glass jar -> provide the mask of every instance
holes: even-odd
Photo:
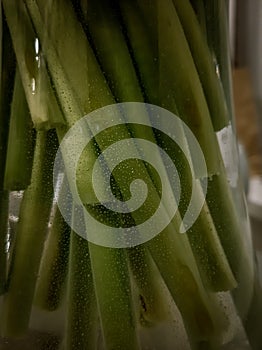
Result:
[[[0,349],[114,349],[127,350],[144,349],[260,349],[262,345],[259,326],[262,319],[261,287],[258,281],[243,190],[240,180],[231,94],[227,23],[227,2],[222,0],[141,0],[136,1],[2,0],[0,158],[1,227],[0,246],[0,285],[1,295]]]

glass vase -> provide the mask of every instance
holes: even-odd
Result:
[[[0,349],[119,350],[261,349],[262,294],[258,279],[247,212],[240,174],[232,104],[227,24],[227,0],[123,0],[119,1],[99,0],[2,0],[1,25],[0,210]]]

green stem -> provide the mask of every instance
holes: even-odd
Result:
[[[44,245],[52,202],[53,187],[52,186],[52,166],[57,145],[54,132],[47,132],[39,131],[37,135],[33,166],[31,183],[24,194],[21,206],[14,250],[9,274],[8,287],[8,291],[4,298],[1,322],[1,332],[3,336],[19,336],[25,333],[28,327],[40,261]]]
[[[60,305],[63,294],[63,290],[65,286],[65,282],[67,271],[69,248],[69,237],[70,229],[64,220],[57,206],[56,207],[50,223],[51,226],[48,233],[48,237],[45,243],[45,248],[41,258],[41,262],[35,295],[35,304],[45,310],[55,310]]]
[[[129,277],[127,256],[125,250],[112,248],[101,247],[90,243],[89,248],[96,295],[98,307],[103,333],[106,350],[123,349],[123,344],[125,349],[130,350],[140,349],[139,342],[136,333],[136,321],[132,303],[131,287]]]
[[[117,11],[108,0],[103,0],[102,2],[90,1],[88,5],[86,20],[95,48],[100,64],[110,86],[114,97],[117,102],[142,102],[144,101],[142,92],[128,47],[123,33],[123,29],[116,15],[113,14]],[[133,137],[141,138],[145,138],[155,143],[154,135],[151,128],[147,128],[142,129],[140,125],[130,124],[128,127]],[[146,109],[140,112],[140,121],[149,124],[149,116]],[[162,163],[161,157],[156,155],[160,163]],[[126,113],[127,123],[129,113]],[[98,27],[97,23],[101,24]]]
[[[8,141],[8,132],[10,116],[10,109],[12,98],[12,90],[14,82],[15,68],[15,57],[12,45],[12,41],[10,37],[10,33],[5,21],[1,21],[1,33],[2,37],[1,44],[1,61],[0,74],[1,78],[0,87],[0,190],[3,190],[6,158],[7,145]]]
[[[227,326],[227,322],[216,298],[215,294],[209,294],[205,289],[202,284],[193,255],[189,253],[187,237],[185,235],[181,236],[174,235],[172,226],[169,226],[155,238],[148,242],[148,246],[154,260],[167,286],[181,313],[184,323],[192,348],[197,348],[200,343],[205,342],[209,344],[221,344],[221,336]],[[185,256],[185,250],[187,253]]]
[[[7,152],[4,186],[6,190],[23,190],[30,184],[32,167],[34,142],[34,136],[33,127],[24,93],[24,92],[18,69],[16,71],[15,83],[11,108],[11,112]]]
[[[128,47],[123,32],[120,22],[115,14],[116,10],[108,0],[104,0],[99,2],[95,1],[89,1],[86,18],[88,28],[95,47],[95,51],[103,71],[111,89],[114,97],[117,102],[142,102],[144,101],[142,92]],[[128,127],[133,137],[141,138],[145,138],[155,143],[154,135],[151,128],[146,128],[142,129],[141,125],[130,124]],[[140,111],[140,121],[149,124],[149,116],[146,109]],[[162,163],[160,156],[155,155],[159,162]],[[127,123],[128,121],[129,113],[126,113]],[[101,24],[98,27],[97,23]]]
[[[201,28],[189,0],[172,0],[180,20],[194,60],[201,82],[205,95],[213,125],[215,131],[218,131],[229,124],[230,117],[228,111],[223,88],[220,80],[217,75],[210,51],[206,39],[203,35]],[[218,13],[216,17],[220,18]],[[213,21],[215,17],[213,15],[212,20]]]
[[[159,45],[160,87],[162,92],[171,91],[166,97],[167,103],[167,110],[172,105],[169,100],[175,98],[175,102],[178,115],[191,129],[198,141],[202,149],[205,159],[209,176],[220,172],[221,162],[219,156],[219,151],[210,116],[204,93],[199,78],[183,29],[172,1],[168,0],[163,2],[158,1],[159,35]],[[175,49],[179,46],[179,50]]]
[[[148,30],[149,35],[152,40],[154,51],[156,55],[157,58],[158,55],[158,47],[157,43],[155,46],[155,40],[158,36],[158,21],[157,4],[157,0],[144,0],[142,1],[136,0],[138,6],[141,12],[143,20]]]
[[[12,89],[14,81],[15,65],[15,58],[9,31],[5,19],[2,18],[2,7],[0,10],[0,50],[1,54],[0,65],[0,208],[0,282],[0,294],[4,293],[6,286],[7,254],[8,212],[9,212],[8,203],[8,192],[4,190],[4,176],[5,170],[8,139],[8,133],[10,114],[10,108],[12,97]]]
[[[134,56],[135,65],[140,77],[140,84],[146,96],[146,102],[151,102],[149,103],[158,105],[158,63],[157,65],[158,55],[157,51],[154,47],[155,41],[151,39],[148,28],[146,27],[142,13],[136,1],[123,0],[119,2],[119,6],[120,6],[127,37],[132,50],[131,54]]]
[[[3,5],[11,35],[15,53],[18,58],[17,61],[27,101],[34,126],[39,129],[47,129],[64,124],[64,121],[51,86],[51,83],[47,71],[45,62],[42,53],[40,44],[31,22],[27,15],[27,11],[22,0],[17,3],[6,0],[3,0]]]
[[[86,14],[87,25],[90,32],[95,51],[106,77],[110,88],[117,102],[143,102],[143,97],[132,61],[122,30],[121,26],[115,14],[116,11],[112,4],[107,0],[103,0],[98,2],[93,0],[88,2],[88,8]]]
[[[215,67],[219,72],[219,77],[221,80],[224,90],[227,106],[230,116],[231,121],[235,120],[234,119],[234,113],[232,89],[232,84],[231,63],[229,45],[229,26],[228,3],[226,0],[216,0],[212,1],[204,0],[203,0],[197,2],[202,3],[205,9],[206,30],[208,43],[212,51]]]
[[[234,300],[238,311],[241,318],[245,319],[251,300],[253,292],[253,280],[254,276],[253,263],[253,257],[248,255],[248,250],[245,243],[245,235],[238,216],[226,178],[222,175],[213,176],[208,182],[207,201],[209,208],[221,242],[231,268],[238,284],[237,288],[233,292]]]
[[[187,235],[189,240],[199,269],[204,283],[210,290],[215,291],[230,290],[236,287],[236,282],[230,267],[222,245],[208,207],[205,201],[199,214],[192,226],[187,231]],[[180,215],[184,217],[188,210],[193,212],[198,205],[198,203],[204,195],[197,175],[195,174],[192,164],[190,168],[188,161],[192,161],[184,130],[180,125],[180,129],[176,131],[180,135],[179,144],[183,144],[184,150],[182,153],[179,146],[173,142],[167,135],[161,134],[157,135],[157,141],[160,147],[165,150],[172,160],[176,167],[179,174],[181,191],[179,207]],[[195,185],[193,185],[192,181],[195,181]],[[162,101],[165,101],[163,97]]]
[[[137,286],[141,304],[140,319],[142,325],[152,325],[168,319],[169,315],[168,316],[169,307],[166,301],[166,296],[163,291],[163,282],[158,270],[148,250],[144,246],[140,246],[128,249],[128,257],[131,271]]]
[[[46,7],[46,1],[42,0],[37,0],[38,6],[31,0],[24,0],[27,6],[42,45],[43,50],[48,62],[48,66],[54,83],[57,94],[69,127],[76,121],[88,113],[103,106],[114,103],[112,96],[91,48],[81,25],[78,21],[71,3],[67,0],[50,1]],[[47,23],[47,30],[45,30],[45,23]]]
[[[194,0],[190,0],[191,6],[193,7],[194,11],[195,12],[199,23],[203,34],[206,38],[207,36],[207,28],[206,24],[207,24],[206,16],[206,12],[205,8],[204,1]]]
[[[207,204],[205,203],[197,219],[191,228],[187,231],[189,240],[204,283],[210,291],[225,291],[232,290],[238,286],[228,261],[227,257],[224,251],[223,246],[220,241],[216,228],[213,221]]]
[[[95,349],[97,348],[98,333],[98,318],[96,302],[96,298],[90,260],[90,255],[87,241],[79,236],[75,232],[71,231],[69,260],[68,283],[67,307],[66,328],[64,343],[65,350],[76,350],[80,349],[84,350]]]

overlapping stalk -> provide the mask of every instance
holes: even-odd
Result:
[[[4,187],[4,179],[6,159],[6,155],[8,140],[8,131],[10,116],[10,107],[12,99],[12,87],[13,89],[15,71],[14,56],[10,35],[8,27],[3,18],[2,10],[1,12],[1,38],[0,42],[1,58],[1,67],[0,75],[1,79],[0,86],[0,103],[1,101],[0,110],[0,203],[1,209],[0,234],[1,238],[0,247],[0,295],[4,292],[6,287],[7,269],[7,254],[6,250],[8,237],[7,235],[8,231],[8,216],[9,192]]]
[[[222,346],[228,325],[227,316],[219,304],[218,291],[232,291],[241,317],[247,315],[253,291],[253,269],[241,238],[241,229],[233,203],[215,133],[229,123],[228,105],[225,101],[226,92],[214,69],[208,43],[189,0],[139,1],[29,0],[17,1],[1,0],[11,35],[21,82],[17,78],[13,95],[13,106],[22,99],[28,106],[37,135],[31,179],[16,189],[26,188],[20,211],[13,254],[9,256],[10,262],[9,278],[3,304],[1,332],[4,337],[25,334],[28,328],[33,304],[49,310],[57,309],[63,299],[66,310],[66,331],[61,344],[62,349],[96,349],[101,331],[105,349],[140,349],[139,327],[150,327],[169,320],[163,286],[165,284],[181,314],[192,349],[215,349]],[[52,163],[56,146],[49,145],[52,138],[62,141],[67,130],[86,114],[98,108],[119,102],[145,102],[162,106],[178,115],[193,131],[204,153],[209,177],[207,199],[196,222],[186,234],[179,234],[180,224],[190,198],[192,176],[183,156],[167,135],[163,135],[150,128],[129,124],[118,126],[117,132],[110,128],[96,135],[82,153],[77,170],[77,185],[81,200],[94,217],[101,219],[100,205],[94,191],[92,181],[92,169],[97,156],[115,142],[136,137],[158,144],[169,152],[172,160],[178,165],[183,191],[183,204],[179,204],[179,210],[168,226],[155,238],[141,246],[127,249],[102,247],[88,242],[72,231],[69,244],[69,229],[57,207],[52,202]],[[115,197],[126,202],[130,195],[128,184],[139,177],[147,184],[149,197],[141,212],[135,211],[127,215],[111,215],[108,211],[103,219],[112,226],[127,225],[136,226],[156,209],[161,199],[161,186],[168,186],[172,192],[167,173],[165,184],[160,184],[158,176],[148,163],[131,159],[123,172],[111,169]],[[16,167],[7,167],[3,161],[7,182],[18,173]],[[130,142],[130,153],[139,157],[140,151],[135,142]],[[169,216],[171,202],[165,200],[161,214]],[[96,132],[87,122],[82,137],[92,135]],[[150,115],[146,107],[141,114],[141,122],[149,123]],[[164,169],[165,163],[157,152],[154,159]],[[100,173],[101,186],[105,202],[108,196]],[[23,299],[23,307],[16,316],[20,295]],[[13,108],[11,122],[18,123],[15,118],[18,108]],[[187,146],[186,134],[181,127],[181,138]],[[97,230],[86,221],[86,230]],[[71,178],[70,169],[65,170],[70,185]],[[4,227],[5,216],[1,215],[0,228]],[[1,124],[1,132],[6,136],[6,126]],[[22,123],[23,127],[30,129],[30,124]],[[150,12],[150,18],[146,19],[146,9]],[[66,166],[69,158],[64,154]],[[4,244],[1,234],[0,248]],[[111,164],[105,155],[104,162]],[[1,281],[4,275],[1,267]],[[191,151],[188,147],[188,159]]]

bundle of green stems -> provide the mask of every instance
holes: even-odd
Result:
[[[25,335],[28,331],[33,307],[53,312],[60,307],[65,309],[65,330],[61,336],[61,349],[97,349],[101,333],[105,349],[141,349],[140,332],[143,327],[150,327],[167,322],[170,318],[168,298],[178,307],[191,349],[219,349],[223,344],[230,321],[221,304],[221,291],[231,295],[252,349],[259,349],[261,335],[258,322],[261,312],[260,288],[256,280],[253,259],[246,246],[245,230],[234,204],[216,133],[231,126],[232,116],[230,81],[230,67],[227,44],[227,6],[224,0],[11,0],[2,0],[0,147],[0,289],[2,296],[0,331],[3,338],[15,338]],[[82,152],[77,171],[77,186],[82,202],[94,217],[102,215],[93,189],[92,168],[97,157],[109,146],[120,139],[141,138],[157,144],[166,150],[178,169],[182,190],[182,199],[177,212],[165,229],[148,242],[130,248],[114,248],[99,246],[86,240],[75,233],[65,221],[56,202],[56,196],[53,186],[53,168],[57,150],[68,130],[81,118],[94,110],[120,102],[140,102],[162,107],[178,116],[192,131],[200,145],[205,158],[208,174],[206,199],[195,223],[183,235],[178,231],[191,197],[193,175],[184,156],[170,138],[151,128],[122,123],[116,132],[108,130],[92,138],[91,145]],[[113,228],[121,224],[136,226],[155,211],[161,199],[161,187],[158,176],[147,163],[130,159],[126,170],[122,169],[113,172],[114,195],[125,202],[131,196],[127,184],[140,177],[147,185],[149,198],[142,211],[135,211],[125,216],[103,217]],[[18,219],[12,235],[8,224],[10,195],[15,191],[24,191]],[[150,117],[146,108],[140,123]],[[164,205],[168,216],[170,204],[167,200]],[[155,160],[165,166],[159,153]],[[181,128],[181,138],[187,143],[186,136]],[[58,197],[63,188],[63,182],[58,189]],[[139,153],[135,141],[131,146]],[[87,123],[87,132],[93,134]]]

